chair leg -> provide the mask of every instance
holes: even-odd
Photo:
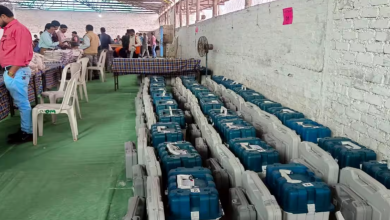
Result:
[[[89,102],[87,91],[87,86],[85,82],[84,81],[82,86],[84,91],[85,98],[86,96],[86,101]]]
[[[74,119],[73,121],[74,129],[77,137],[79,133],[78,128],[77,117],[75,112],[73,109],[74,113],[73,116],[74,114]]]
[[[50,101],[50,104],[56,104],[56,97],[54,95],[50,95],[49,97]],[[52,123],[55,124],[56,122],[56,117],[57,119],[56,114],[53,114],[52,117]]]
[[[83,94],[82,85],[78,85],[80,95],[80,99],[83,100]]]
[[[77,141],[77,136],[74,124],[75,124],[74,121],[75,117],[74,116],[74,112],[72,112],[72,109],[69,113],[68,111],[68,117],[71,129],[72,135],[74,141]]]
[[[89,80],[92,81],[93,70],[89,70]]]
[[[76,98],[75,102],[77,109],[78,115],[79,113],[79,118],[82,119],[80,107],[79,100],[76,92],[76,95],[75,100]]]
[[[38,131],[38,113],[37,109],[33,109],[32,114],[33,131],[33,145],[37,145]]]
[[[104,71],[102,67],[100,70],[101,77],[101,81],[104,82]]]
[[[40,104],[44,104],[44,98],[41,94],[40,99]]]
[[[45,115],[41,114],[38,114],[38,118],[37,123],[38,121],[38,126],[39,136],[43,136],[43,116]]]

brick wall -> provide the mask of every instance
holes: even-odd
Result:
[[[327,72],[324,94],[324,121],[333,128],[337,128],[337,133],[351,138],[379,152],[384,153],[389,149],[390,129],[389,116],[390,98],[390,91],[389,87],[390,81],[389,72],[390,62],[389,49],[390,5],[388,0],[358,0],[354,1],[353,0],[338,1],[329,17],[330,28],[329,32],[330,38]]]
[[[330,127],[335,135],[346,136],[377,151],[381,155],[390,149],[388,142],[390,138],[390,91],[389,86],[390,48],[389,44],[390,34],[390,5],[387,0],[344,0],[340,1],[324,0],[301,1],[297,0],[279,0],[279,1],[257,5],[246,9],[209,19],[197,24],[200,33],[195,34],[195,25],[177,30],[179,42],[178,54],[182,57],[199,57],[196,48],[196,40],[201,36],[206,36],[210,43],[214,44],[214,50],[209,53],[209,66],[216,74],[223,75],[241,82],[262,93],[271,99],[304,113],[307,117]],[[282,8],[293,7],[294,20],[292,25],[283,26]],[[206,65],[204,56],[201,64]]]
[[[68,26],[68,31],[67,35],[71,36],[71,31],[77,31],[81,37],[82,37],[85,32],[85,26],[89,24],[93,25],[95,33],[100,33],[100,27],[106,27],[106,33],[114,37],[118,35],[123,36],[127,29],[133,28],[137,31],[151,31],[156,29],[159,27],[157,14],[143,14],[121,13],[102,13],[102,18],[98,17],[98,14],[94,12],[74,12],[68,11],[64,12],[60,11],[56,12],[51,11],[31,10],[16,10],[15,14],[18,20],[28,27],[33,34],[37,34],[44,29],[45,24],[50,22],[53,20],[58,20],[59,22]]]

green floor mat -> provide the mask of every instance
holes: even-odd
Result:
[[[45,115],[43,137],[38,137],[38,145],[34,146],[30,143],[19,145],[6,145],[7,134],[15,132],[19,128],[20,119],[17,115],[0,123],[0,219],[11,220],[90,220],[122,219],[126,212],[128,198],[132,196],[131,183],[126,181],[124,171],[124,141],[136,141],[134,99],[138,90],[136,76],[121,76],[121,89],[115,92],[113,78],[109,76],[104,84],[97,80],[88,83],[89,103],[80,100],[83,120],[78,120],[79,136],[77,143],[73,141],[68,119],[65,115],[58,116],[57,123],[52,125],[50,115]]]

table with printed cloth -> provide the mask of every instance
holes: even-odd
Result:
[[[200,74],[200,59],[140,59],[120,58],[116,58],[113,60],[112,69],[114,74],[114,78],[115,92],[119,87],[119,76],[122,75],[134,74],[143,76],[150,75],[177,76],[180,75],[185,75],[196,74],[198,79]]]
[[[8,116],[10,112],[10,97],[6,88],[3,78],[2,74],[0,77],[0,121],[8,117]]]
[[[9,114],[14,115],[14,105],[9,93],[5,85],[3,76],[1,74],[0,79],[0,120],[2,120],[6,118]],[[42,93],[43,89],[42,80],[42,72],[36,72],[38,73],[32,75],[28,86],[28,98],[30,102],[35,102],[33,103],[38,104],[38,96]]]
[[[49,90],[53,88],[58,86],[61,76],[61,70],[62,64],[59,62],[45,62],[45,67],[46,65],[45,71],[44,69],[42,77],[43,81],[43,87],[44,91]]]

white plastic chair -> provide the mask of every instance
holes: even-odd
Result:
[[[86,81],[86,76],[88,65],[89,59],[86,57],[80,59],[76,62],[81,64],[81,75],[77,83],[78,89],[79,87],[80,99],[83,100],[83,92],[84,92],[86,99],[87,102],[89,102],[88,97]],[[70,80],[66,80],[67,83]]]
[[[92,80],[92,71],[95,70],[99,71],[101,76],[101,81],[104,82],[105,72],[104,74],[105,69],[105,65],[106,59],[107,49],[105,49],[101,52],[97,66],[92,66],[88,67],[89,79],[90,80]]]
[[[75,72],[72,76],[65,91],[65,95],[61,104],[39,104],[32,110],[33,132],[33,144],[37,146],[38,131],[40,136],[44,135],[43,134],[43,114],[67,114],[68,116],[73,138],[74,141],[77,141],[78,135],[77,117],[76,116],[75,105],[76,99],[77,87],[76,83],[81,74]]]
[[[57,99],[63,98],[65,93],[65,89],[67,81],[66,82],[67,73],[70,68],[71,75],[78,73],[76,74],[80,75],[81,69],[81,64],[79,63],[73,63],[66,65],[63,70],[62,73],[59,90],[57,91],[46,91],[42,93],[41,92],[40,103],[44,105],[44,97],[48,97],[50,101],[50,104],[55,104],[57,103]],[[75,100],[76,104],[76,105],[80,119],[82,119],[80,107],[78,97],[76,92]],[[56,115],[52,115],[52,123],[54,124],[56,121]]]

